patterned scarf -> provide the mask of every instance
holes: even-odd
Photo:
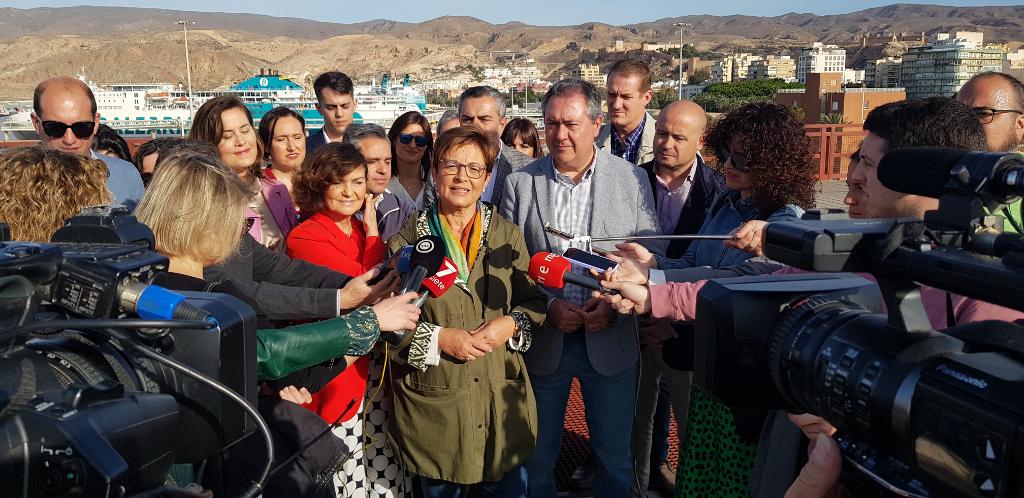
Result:
[[[453,261],[459,271],[459,281],[468,282],[469,273],[477,257],[480,246],[482,229],[480,206],[478,206],[471,225],[465,228],[462,234],[455,234],[443,216],[439,214],[437,203],[430,208],[429,220],[431,232],[441,237],[444,241],[448,257]]]

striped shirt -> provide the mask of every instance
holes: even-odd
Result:
[[[633,164],[636,165],[639,158],[641,140],[646,122],[646,114],[639,126],[624,139],[620,138],[613,125],[611,129],[612,141],[612,154],[616,155]]]
[[[553,204],[553,227],[577,236],[589,234],[593,212],[591,199],[593,188],[593,177],[596,160],[596,150],[594,159],[577,184],[572,178],[559,172],[550,162],[555,183],[551,190]],[[582,287],[570,284],[564,287],[563,294],[565,299],[578,306],[583,304],[591,297],[591,291]],[[555,237],[550,237],[552,250],[560,254],[570,247],[586,250],[589,249],[580,244],[572,245],[570,241]],[[585,275],[590,275],[586,269],[574,267],[573,272]]]

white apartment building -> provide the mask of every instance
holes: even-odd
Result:
[[[820,42],[814,42],[811,47],[802,49],[797,64],[797,80],[802,83],[806,83],[806,77],[808,73],[841,73],[845,70],[846,62],[846,50],[835,45],[827,45]]]

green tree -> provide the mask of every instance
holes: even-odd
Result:
[[[688,84],[693,85],[700,85],[705,83],[711,79],[710,70],[707,68],[703,68],[693,73],[688,76]]]
[[[845,124],[849,124],[853,123],[850,120],[846,119],[843,113],[835,112],[837,113],[827,113],[822,116],[822,124],[832,124],[836,125]]]
[[[677,100],[678,92],[676,88],[662,88],[654,92],[653,97],[648,106],[650,108],[662,109],[669,104]]]

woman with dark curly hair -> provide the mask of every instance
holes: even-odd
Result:
[[[705,142],[715,153],[723,170],[727,188],[713,202],[699,234],[730,234],[751,220],[780,221],[800,218],[804,209],[813,205],[816,174],[809,141],[800,123],[792,117],[787,108],[773,103],[751,103],[722,116],[707,133]],[[747,496],[763,412],[731,410],[695,387],[691,389],[686,424],[686,436],[680,449],[677,489],[678,496]],[[692,243],[683,257],[676,260],[652,255],[637,244],[620,244],[621,253],[647,268],[674,269],[702,266],[719,267],[738,265],[750,258],[750,254],[736,247],[739,241],[701,240]],[[753,441],[739,434],[755,434]]]

